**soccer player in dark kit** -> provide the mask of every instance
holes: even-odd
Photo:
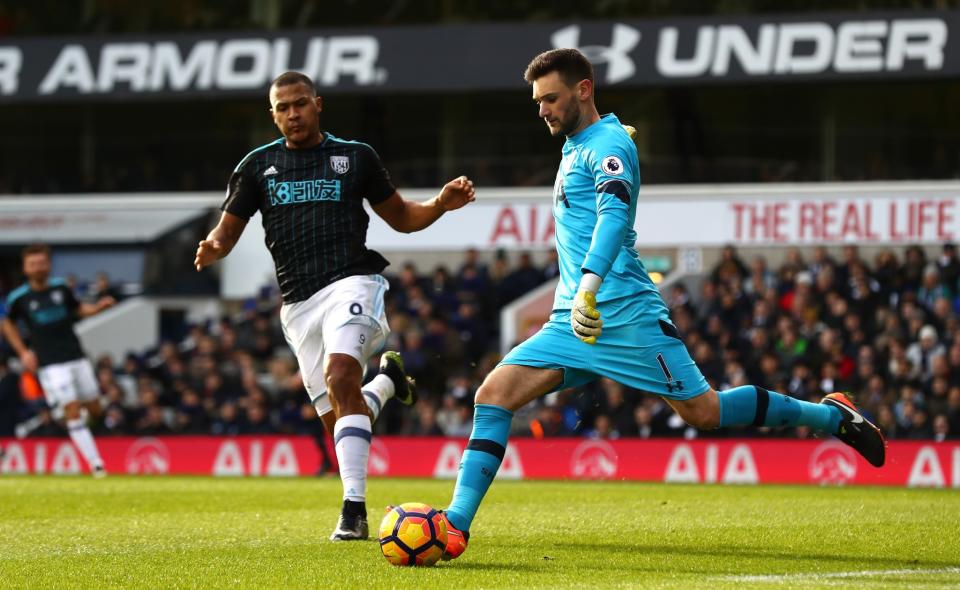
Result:
[[[422,203],[405,200],[396,190],[376,152],[365,143],[341,139],[320,128],[321,101],[309,76],[289,71],[274,79],[269,92],[272,119],[284,137],[258,148],[243,158],[231,176],[220,222],[198,246],[195,262],[197,271],[230,253],[252,215],[260,211],[282,296],[281,321],[286,339],[296,355],[305,386],[319,415],[333,435],[344,492],[342,513],[331,540],[351,540],[368,538],[365,499],[367,467],[373,422],[389,397],[411,405],[416,397],[413,385],[406,377],[400,355],[392,351],[382,354],[379,374],[360,390],[367,359],[381,352],[389,332],[383,301],[388,282],[379,274],[389,263],[365,245],[369,218],[363,206],[363,199],[395,230],[407,233],[425,229],[448,211],[463,207],[475,199],[473,183],[463,175],[445,184],[437,196]]]
[[[62,409],[69,436],[84,458],[95,477],[105,477],[106,471],[94,439],[87,425],[87,417],[83,415],[84,408],[90,416],[100,415],[100,389],[91,363],[86,357],[74,330],[74,323],[79,319],[93,315],[113,305],[116,301],[111,297],[102,297],[95,303],[80,303],[62,279],[50,278],[51,263],[49,246],[36,244],[23,249],[23,272],[28,282],[10,293],[7,301],[8,315],[3,321],[2,330],[4,336],[19,357],[25,370],[36,371],[49,406],[54,410]],[[29,344],[22,339],[17,322],[21,322],[30,330]]]

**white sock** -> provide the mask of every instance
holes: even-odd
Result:
[[[383,374],[378,374],[371,382],[364,386],[362,392],[366,403],[371,412],[374,421],[377,419],[383,406],[395,393],[393,382],[390,378]]]
[[[87,462],[91,470],[98,466],[102,466],[103,463],[92,435],[86,424],[85,419],[67,420],[67,427],[70,438],[77,447]]]
[[[358,502],[365,502],[366,479],[370,444],[372,433],[372,423],[369,416],[365,415],[355,414],[341,417],[335,422],[334,434],[335,448],[339,466],[339,470],[344,490],[343,499]]]

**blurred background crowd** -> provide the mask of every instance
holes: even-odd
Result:
[[[846,390],[890,438],[937,439],[960,438],[960,262],[955,245],[946,244],[934,259],[918,247],[880,251],[867,261],[854,245],[832,254],[824,248],[790,250],[783,265],[771,269],[762,257],[745,260],[731,246],[696,289],[678,281],[664,289],[673,320],[707,380],[717,391],[749,383],[815,402],[826,393]],[[267,288],[258,299],[246,301],[241,312],[204,325],[183,326],[183,339],[163,342],[147,354],[95,359],[104,412],[93,425],[98,435],[214,434],[219,435],[280,433],[321,435],[322,427],[309,403],[293,357],[280,332],[278,295]],[[439,267],[424,276],[410,263],[391,268],[387,310],[392,331],[386,347],[402,352],[408,373],[417,380],[421,402],[410,408],[388,403],[375,427],[379,433],[468,437],[472,426],[473,393],[499,359],[499,312],[504,305],[557,275],[555,257],[538,266],[526,252],[511,259],[503,252],[484,262],[476,251],[467,251],[458,269]],[[698,432],[687,427],[661,399],[604,379],[584,387],[552,393],[520,411],[513,425],[518,434],[536,436],[637,437],[756,436],[809,437],[807,429]],[[0,434],[56,435],[62,432],[45,404],[36,379],[0,362]],[[111,288],[104,278],[79,293],[91,298]],[[368,379],[376,373],[377,358],[371,360]]]

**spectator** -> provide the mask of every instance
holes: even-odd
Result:
[[[651,438],[654,434],[653,417],[648,407],[641,405],[634,410],[634,425],[630,432],[627,434],[641,438]]]
[[[950,391],[948,398],[947,418],[949,426],[949,431],[956,437],[960,436],[960,387],[953,387]]]
[[[436,420],[436,412],[432,406],[428,404],[420,404],[417,409],[418,420],[413,434],[427,436],[439,436],[444,434]]]
[[[519,257],[518,266],[506,275],[500,286],[503,304],[507,304],[517,298],[529,291],[539,286],[543,281],[543,271],[533,266],[532,257],[529,252],[522,252]]]
[[[547,261],[544,267],[543,272],[542,282],[559,277],[559,269],[558,254],[555,249],[549,249],[547,256]]]
[[[846,248],[838,265],[824,246],[807,253],[793,247],[777,268],[757,256],[746,270],[733,247],[727,248],[697,295],[682,283],[674,283],[666,297],[673,320],[707,380],[718,390],[752,381],[798,398],[815,401],[834,390],[850,390],[889,438],[956,438],[960,432],[960,324],[954,309],[958,263],[955,248],[946,244],[942,255],[929,265],[921,248],[909,247],[899,262],[895,249],[880,250],[870,268],[855,248]],[[177,433],[302,433],[324,442],[323,430],[313,411],[278,327],[275,293],[269,289],[245,303],[236,316],[182,327],[183,337],[163,343],[143,357],[127,355],[116,368],[109,357],[98,359],[96,377],[105,397],[101,433],[135,435]],[[468,436],[472,427],[472,401],[478,385],[499,360],[499,306],[507,290],[515,296],[546,278],[533,265],[530,254],[519,254],[515,268],[501,251],[488,270],[476,250],[467,251],[454,279],[442,266],[422,277],[413,264],[405,264],[393,278],[388,296],[392,332],[385,346],[401,351],[411,375],[418,379],[421,401],[413,410],[388,403],[377,423],[377,432]],[[536,436],[586,435],[600,437],[697,436],[660,400],[607,380],[555,394],[517,414],[517,424]],[[35,433],[58,434],[37,390],[32,401],[25,399],[32,383],[28,374],[20,379],[0,364],[0,404],[6,404],[0,433],[11,430],[9,415],[20,421],[34,416]],[[810,433],[800,429],[786,435],[804,437]]]
[[[942,442],[951,437],[950,426],[946,415],[940,414],[935,416],[933,424],[933,439],[937,442]]]
[[[923,274],[927,264],[925,251],[918,246],[911,246],[906,249],[904,263],[900,270],[900,275],[902,278],[902,287],[905,292],[916,292],[919,288],[922,282]]]
[[[141,410],[140,415],[135,424],[135,431],[137,435],[156,436],[168,434],[172,432],[167,423],[163,408],[154,403],[146,406]]]
[[[743,282],[750,274],[746,266],[740,258],[735,248],[731,245],[726,245],[721,252],[721,258],[711,274],[711,280],[718,282],[735,282],[739,284]]]
[[[434,271],[429,287],[429,297],[434,307],[445,312],[452,312],[458,305],[458,300],[455,291],[455,284],[446,267],[442,266],[438,266]]]
[[[20,410],[21,401],[19,393],[18,376],[8,369],[6,358],[0,350],[0,437],[14,437],[14,430]]]
[[[952,243],[945,243],[942,248],[942,252],[936,262],[939,269],[942,282],[950,289],[955,291],[960,285],[960,260],[957,253],[956,245]]]
[[[236,403],[232,401],[228,401],[220,406],[218,418],[211,424],[211,433],[215,435],[237,435],[242,433],[243,426]]]
[[[952,289],[941,281],[940,272],[936,264],[931,264],[926,267],[924,272],[921,285],[917,293],[917,300],[928,312],[932,312],[936,301],[942,298],[952,302],[953,297],[953,293]]]
[[[132,433],[132,426],[130,422],[130,414],[126,406],[137,403],[129,404],[125,394],[115,382],[101,387],[106,403],[103,414],[102,421],[98,434],[126,435]]]
[[[239,431],[243,434],[270,434],[276,431],[271,423],[270,417],[263,403],[255,402],[248,405],[246,412],[246,420],[240,423]]]
[[[761,256],[756,256],[751,263],[750,276],[744,281],[743,288],[744,292],[752,296],[761,296],[768,291],[774,289],[776,285],[776,276],[768,269],[766,259]]]
[[[187,388],[182,392],[180,403],[177,409],[176,422],[177,431],[186,434],[201,434],[209,431],[210,427],[209,420],[206,411],[201,402],[200,396],[193,388]]]
[[[83,299],[95,302],[104,297],[111,297],[118,302],[123,298],[120,290],[113,286],[106,272],[101,271],[96,273],[94,281],[89,287],[87,296]]]
[[[917,370],[919,374],[923,379],[929,379],[932,375],[934,358],[945,355],[945,347],[938,340],[937,330],[931,325],[924,325],[919,332],[919,341],[911,344],[906,351],[906,357]]]
[[[884,249],[878,253],[875,260],[874,277],[881,287],[880,295],[884,301],[896,303],[902,284],[902,277],[900,273],[900,269],[896,255],[889,249]]]
[[[457,279],[458,289],[462,291],[466,291],[478,296],[486,294],[489,287],[490,281],[488,271],[486,266],[480,263],[479,258],[479,252],[475,249],[468,249],[465,255],[465,259],[458,272]]]
[[[613,424],[609,416],[605,414],[601,414],[596,417],[593,428],[586,433],[589,438],[602,439],[615,439],[620,438],[620,432],[613,427]]]
[[[829,268],[832,270],[836,268],[836,263],[825,246],[819,246],[814,248],[811,262],[809,265],[808,270],[815,276],[819,276],[822,270]]]
[[[916,407],[912,413],[910,423],[908,426],[908,437],[912,439],[930,439],[933,435],[933,431],[929,422],[929,417],[925,409]]]
[[[634,426],[634,421],[633,403],[626,398],[627,391],[625,386],[613,380],[605,378],[600,381],[602,390],[604,394],[603,411],[602,415],[609,418],[611,432],[617,432],[630,431]]]

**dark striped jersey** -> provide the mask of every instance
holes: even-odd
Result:
[[[73,361],[84,357],[84,353],[77,337],[74,332],[73,326],[78,317],[79,303],[65,281],[58,279],[50,279],[46,290],[34,291],[27,283],[9,293],[7,301],[7,316],[14,322],[23,322],[29,330],[29,345],[36,355],[40,366],[45,366]]]
[[[282,138],[254,150],[241,161],[231,176],[222,210],[247,220],[260,210],[267,245],[275,263],[277,276],[284,303],[290,303],[307,299],[330,283],[348,276],[379,273],[389,264],[380,254],[365,247],[369,218],[363,207],[364,197],[372,206],[383,202],[396,191],[374,148],[366,144],[337,138],[325,132],[323,141],[310,149],[289,149]]]

